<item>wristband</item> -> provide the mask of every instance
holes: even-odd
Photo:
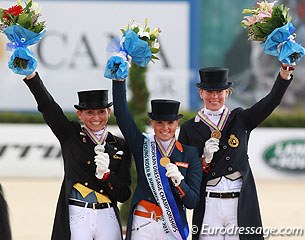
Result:
[[[105,173],[104,174],[101,180],[104,181],[105,181],[109,178],[110,174],[110,171],[109,171]]]
[[[202,166],[202,170],[206,173],[208,173],[210,170],[210,164],[205,161],[205,157],[201,156],[203,157],[200,158]]]

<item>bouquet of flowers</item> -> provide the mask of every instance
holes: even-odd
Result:
[[[22,0],[17,0],[17,4],[7,9],[0,8],[0,32],[4,33],[7,37],[10,42],[11,43],[7,43],[7,49],[13,51],[14,51],[12,55],[8,64],[10,69],[14,72],[18,74],[27,75],[31,73],[37,67],[37,62],[32,51],[27,48],[27,47],[36,43],[41,40],[41,39],[45,33],[45,22],[43,21],[39,22],[38,20],[41,14],[38,9],[38,5],[31,0],[28,0],[23,8],[22,4]]]
[[[257,7],[253,9],[244,9],[242,13],[245,14],[252,14],[252,16],[245,16],[243,21],[241,23],[243,27],[247,29],[247,35],[249,40],[262,42],[261,43],[265,53],[274,56],[278,56],[279,61],[286,64],[290,65],[294,63],[299,61],[303,56],[305,52],[304,48],[300,44],[296,43],[295,39],[296,35],[295,33],[295,28],[290,21],[292,20],[289,14],[289,8],[285,7],[283,4],[279,6],[275,6],[276,1],[270,3],[265,0],[257,3]]]
[[[107,49],[108,52],[116,52],[118,56],[113,56],[113,57],[108,60],[104,76],[111,79],[125,79],[120,73],[124,73],[124,77],[128,68],[128,64],[122,62],[118,57],[119,56],[122,57],[125,62],[129,63],[133,62],[135,64],[139,66],[144,67],[151,61],[160,59],[156,55],[160,50],[160,44],[157,38],[161,32],[160,28],[155,28],[151,33],[150,27],[148,27],[148,19],[146,19],[144,25],[140,25],[133,21],[122,29],[121,28],[122,37],[116,37],[108,44]]]

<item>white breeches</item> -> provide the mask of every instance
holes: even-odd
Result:
[[[133,215],[133,219],[131,236],[131,240],[173,240],[163,231],[162,221],[159,220],[157,221],[152,218],[148,218],[135,215]],[[135,208],[141,211],[147,212],[146,209],[139,205]]]
[[[133,220],[131,238],[133,240],[167,240],[167,237],[163,230],[162,223],[162,221],[155,221],[154,219],[139,217],[141,216],[133,216]]]
[[[238,198],[230,198],[226,199],[206,197],[206,207],[202,226],[199,239],[202,240],[239,240],[238,234],[234,234],[233,229],[237,228],[237,212]]]
[[[71,234],[71,240],[117,240],[121,239],[121,232],[120,227],[113,208],[95,209],[75,206],[73,205],[69,205],[69,218]]]

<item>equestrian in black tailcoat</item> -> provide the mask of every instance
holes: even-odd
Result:
[[[209,166],[210,170],[204,174],[201,189],[201,196],[199,205],[195,209],[193,215],[193,223],[199,230],[193,234],[193,240],[199,239],[205,211],[206,197],[206,185],[209,180],[228,175],[238,171],[241,175],[242,179],[242,185],[238,201],[237,218],[239,227],[262,227],[260,212],[255,183],[249,163],[248,148],[248,143],[251,131],[267,118],[280,103],[287,88],[292,80],[292,75],[289,80],[285,79],[279,74],[269,94],[251,107],[246,109],[238,108],[231,111],[229,115],[226,123],[221,133],[221,137],[219,141],[219,150],[214,153],[213,159]],[[182,143],[198,147],[202,151],[207,140],[211,138],[211,129],[202,121],[196,120],[197,116],[183,123],[180,128],[179,141]],[[214,78],[210,76],[201,76],[201,83],[197,83],[197,87],[208,90],[213,90],[213,84],[218,85],[225,84],[221,89],[227,89],[231,85],[226,78]],[[263,240],[263,234],[245,234],[239,236],[241,240]],[[236,141],[233,144],[232,140]]]
[[[60,142],[64,164],[64,177],[59,196],[51,239],[54,240],[70,240],[71,233],[69,223],[69,206],[68,199],[74,184],[79,183],[97,192],[108,196],[112,203],[116,214],[117,219],[119,222],[119,211],[117,206],[117,202],[123,202],[129,199],[131,192],[130,188],[131,180],[130,167],[131,169],[131,155],[124,140],[109,133],[106,139],[105,152],[110,156],[110,165],[109,163],[110,174],[106,180],[99,179],[95,176],[96,168],[94,160],[95,155],[94,148],[96,145],[90,138],[80,123],[75,121],[71,121],[64,115],[63,111],[50,94],[45,87],[37,72],[36,75],[29,79],[24,79],[24,81],[29,88],[35,99],[38,105],[38,109],[43,115],[45,121]],[[117,157],[118,150],[124,154]]]

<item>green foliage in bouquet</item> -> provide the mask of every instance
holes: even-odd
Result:
[[[291,22],[291,18],[289,14],[289,8],[288,8],[282,4],[279,6],[273,6],[276,1],[272,3],[268,3],[267,1],[259,2],[257,7],[253,9],[244,9],[242,13],[245,14],[252,14],[252,16],[245,16],[243,21],[241,23],[243,27],[247,29],[247,35],[249,40],[256,41],[264,42],[269,34],[274,30],[285,25],[289,22]]]
[[[24,28],[36,33],[40,33],[45,27],[45,21],[43,21],[39,22],[38,20],[41,14],[40,15],[40,11],[38,8],[38,4],[33,2],[32,0],[25,2],[25,6],[23,8],[22,5],[22,1],[18,0],[16,5],[13,6],[7,9],[0,8],[0,32],[4,30],[7,26],[18,25]]]

